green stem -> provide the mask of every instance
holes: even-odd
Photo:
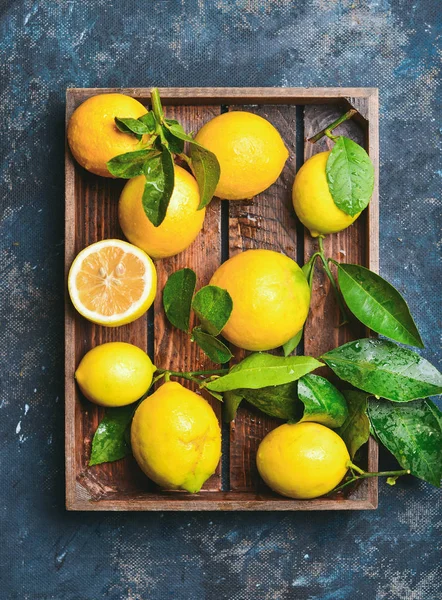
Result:
[[[348,318],[344,303],[332,273],[328,265],[328,261],[325,255],[323,243],[323,237],[320,236],[318,239],[319,243],[319,255],[320,255],[324,270],[326,273],[331,283],[333,289],[340,309],[342,322],[339,325],[343,325],[349,321]]]
[[[169,381],[171,377],[175,377],[182,378],[197,384],[200,386],[205,382],[205,379],[199,379],[198,376],[209,375],[220,375],[225,374],[225,369],[209,370],[204,371],[182,372],[177,372],[164,369],[157,369],[157,372],[165,376],[165,381]]]
[[[162,124],[164,120],[164,114],[160,97],[158,88],[154,87],[151,91],[151,97],[152,109],[156,118],[158,123]]]
[[[351,471],[357,471],[360,475],[353,475],[349,480],[337,487],[332,490],[330,494],[334,493],[343,489],[355,482],[366,478],[379,477],[397,477],[410,474],[410,470],[385,471],[379,472],[366,472],[361,469],[355,465],[350,461],[348,461],[347,466],[353,470]]]
[[[355,109],[351,109],[348,111],[325,128],[316,134],[312,137],[307,140],[310,142],[315,143],[321,139],[325,135],[334,141],[338,136],[333,136],[332,131],[341,124],[346,121],[353,117],[357,112]]]

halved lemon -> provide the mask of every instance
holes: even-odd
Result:
[[[129,243],[115,239],[109,239],[92,244],[80,252],[72,263],[68,278],[68,289],[73,305],[82,316],[95,323],[110,327],[114,327],[130,323],[144,314],[152,304],[156,294],[157,280],[156,269],[151,259],[144,251]]]

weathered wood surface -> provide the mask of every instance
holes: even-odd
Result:
[[[301,132],[296,132],[296,105],[305,107],[304,133],[306,138],[330,122],[349,104],[361,108],[362,116],[354,122],[347,123],[338,130],[365,144],[377,168],[377,92],[371,89],[303,89],[243,88],[201,89],[172,88],[160,90],[169,117],[179,119],[186,129],[196,131],[205,122],[223,110],[251,110],[270,120],[280,130],[291,155],[278,182],[251,202],[225,202],[224,219],[221,218],[221,202],[215,199],[208,208],[203,230],[191,247],[175,257],[157,262],[158,276],[158,293],[149,320],[146,316],[127,326],[111,329],[93,325],[75,314],[68,299],[66,304],[66,500],[68,508],[75,510],[294,510],[369,509],[377,506],[377,484],[374,478],[347,497],[301,501],[285,499],[269,491],[259,478],[255,466],[256,448],[266,433],[279,424],[278,420],[270,418],[244,404],[230,430],[224,426],[225,473],[221,473],[221,465],[197,497],[185,493],[162,492],[142,474],[131,456],[116,463],[87,467],[92,437],[103,411],[82,398],[75,386],[73,376],[76,366],[84,353],[97,344],[113,340],[129,341],[145,349],[152,348],[155,365],[176,370],[200,370],[213,366],[185,334],[171,327],[165,320],[162,305],[162,290],[169,274],[183,267],[192,267],[198,274],[198,288],[206,284],[222,259],[222,247],[231,255],[250,248],[268,248],[283,252],[301,263],[313,253],[313,241],[308,237],[299,239],[300,227],[292,210],[291,189],[296,169],[296,146]],[[75,165],[67,148],[66,153],[66,274],[75,255],[88,244],[109,237],[123,237],[117,220],[117,201],[124,182],[98,178]],[[330,348],[363,333],[362,329],[333,328],[340,318],[328,284],[318,267],[312,306],[304,340],[305,354],[317,355]],[[326,252],[334,258],[367,265],[375,271],[378,267],[378,200],[376,187],[370,210],[350,228],[326,241]],[[67,119],[80,102],[97,93],[119,91],[132,95],[147,105],[149,101],[149,89],[134,88],[126,90],[74,89],[67,92]],[[368,469],[377,468],[377,445],[371,440],[368,450]],[[305,158],[326,147],[326,140],[314,145],[305,143]],[[209,400],[220,418],[220,406],[213,398]],[[236,351],[236,359],[244,355],[244,351]]]

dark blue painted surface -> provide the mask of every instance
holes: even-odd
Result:
[[[64,511],[63,426],[63,149],[64,94],[66,86],[337,86],[379,86],[381,99],[381,272],[407,296],[426,344],[425,356],[437,364],[441,316],[440,293],[440,163],[441,132],[437,79],[440,69],[440,35],[439,3],[429,0],[210,0],[82,0],[2,1],[1,6],[1,86],[0,118],[2,157],[0,182],[2,190],[1,325],[2,390],[0,408],[2,458],[0,468],[1,494],[0,599],[11,600],[199,600],[203,599],[268,600],[439,600],[442,596],[440,560],[440,492],[415,480],[402,481],[392,488],[380,483],[380,506],[377,512],[358,514],[69,514]],[[392,464],[384,455],[381,466]]]

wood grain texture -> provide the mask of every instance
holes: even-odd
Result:
[[[291,201],[291,190],[296,170],[296,110],[284,105],[256,107],[236,105],[230,110],[246,110],[262,116],[271,122],[281,134],[290,154],[280,177],[271,187],[250,201],[245,202],[229,201],[229,255],[233,256],[245,250],[261,248],[282,252],[296,261],[296,223]],[[230,446],[230,485],[232,490],[243,491],[254,491],[265,487],[257,471],[256,464],[256,454],[259,444],[266,434],[283,422],[263,414],[244,403],[240,407],[235,421],[231,423]],[[240,361],[247,353],[236,348],[234,361]]]
[[[194,243],[183,252],[175,256],[156,262],[158,277],[158,291],[154,304],[154,364],[159,367],[177,371],[208,370],[217,368],[195,343],[190,341],[190,336],[170,325],[164,314],[162,296],[164,286],[169,276],[174,272],[185,267],[193,268],[197,275],[197,289],[208,284],[211,276],[221,263],[221,221],[219,200],[214,200],[207,208],[203,228]],[[183,126],[186,132],[197,132],[203,124],[220,113],[220,107],[169,106],[165,111],[166,117],[178,120]],[[203,490],[214,491],[221,489],[221,461],[216,472],[204,485]],[[203,394],[212,406],[221,423],[221,403],[208,394]],[[198,386],[187,381],[179,380],[182,384],[199,393]],[[191,322],[191,327],[196,323]]]
[[[377,506],[377,480],[373,479],[344,496],[299,502],[275,495],[259,481],[255,466],[256,448],[263,436],[279,423],[244,404],[230,432],[230,491],[221,491],[221,474],[219,470],[198,495],[161,491],[143,475],[131,457],[112,464],[87,467],[92,437],[103,411],[83,399],[75,388],[73,374],[81,356],[94,345],[113,340],[129,341],[147,350],[147,316],[123,328],[109,329],[90,324],[74,313],[70,301],[66,298],[65,326],[66,336],[66,506],[72,510],[282,510],[349,510],[372,509]],[[291,155],[279,181],[251,203],[229,203],[229,255],[249,248],[264,247],[283,252],[296,259],[296,232],[299,228],[291,207],[291,188],[295,172],[295,105],[306,106],[305,135],[325,116],[337,114],[350,104],[360,108],[362,115],[351,125],[351,137],[362,136],[378,172],[378,108],[377,89],[225,88],[172,88],[160,90],[169,117],[177,117],[187,129],[197,130],[201,124],[221,112],[221,105],[230,103],[230,110],[245,108],[268,118],[282,133]],[[179,370],[214,367],[186,336],[166,323],[162,307],[162,289],[169,274],[185,265],[193,268],[198,274],[198,287],[206,284],[221,260],[221,203],[216,199],[208,208],[203,232],[188,250],[175,257],[157,262],[160,289],[154,305],[154,359],[158,366]],[[122,237],[117,218],[117,201],[124,182],[95,177],[77,166],[66,147],[66,238],[65,255],[66,277],[71,263],[77,252],[90,243],[108,237]],[[367,214],[357,227],[350,228],[345,236],[338,235],[327,249],[340,260],[339,250],[376,271],[378,263],[378,205],[376,180],[375,193]],[[327,289],[319,288],[315,291],[324,294],[314,308],[306,343],[307,353],[312,354],[351,334],[339,331],[321,341],[328,327],[328,319],[334,319],[337,313]],[[83,100],[97,93],[120,91],[149,104],[150,88],[122,89],[76,89],[67,91],[67,119]],[[368,469],[377,470],[377,444],[370,439],[367,456]],[[313,248],[304,239],[304,251],[307,258]],[[219,403],[210,400],[219,416]]]

